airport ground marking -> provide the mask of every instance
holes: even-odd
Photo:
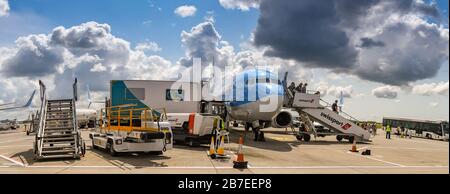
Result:
[[[351,151],[347,151],[348,154],[353,155],[359,156],[363,158],[366,158],[381,162],[388,164],[389,164],[400,167],[406,167],[403,165],[392,162],[387,161],[380,159],[369,156],[364,156],[350,152]]]
[[[2,158],[17,165],[24,167],[26,165],[13,159],[2,155],[0,155],[0,158]]]

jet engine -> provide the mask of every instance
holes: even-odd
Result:
[[[292,122],[292,117],[291,113],[290,113],[286,111],[281,111],[273,117],[271,122],[272,126],[272,127],[277,128],[284,128],[289,127]]]

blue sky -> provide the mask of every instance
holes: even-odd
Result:
[[[254,9],[244,12],[236,10],[228,10],[223,8],[217,0],[170,0],[166,1],[158,0],[135,0],[131,1],[119,0],[29,0],[24,1],[18,0],[10,0],[11,11],[23,14],[32,14],[44,20],[43,28],[33,33],[47,33],[55,27],[60,25],[68,27],[80,24],[89,21],[95,21],[99,23],[108,23],[111,27],[114,35],[127,40],[134,44],[148,40],[157,42],[163,50],[160,55],[174,61],[185,54],[181,47],[180,34],[183,30],[188,31],[194,26],[203,21],[206,16],[211,15],[211,10],[216,22],[215,27],[221,35],[223,39],[229,42],[238,48],[242,37],[247,38],[256,26],[258,17],[258,10]],[[178,7],[184,5],[194,5],[197,9],[195,16],[191,17],[182,18],[174,14],[174,10]],[[9,38],[10,43],[16,39]]]
[[[190,35],[196,37],[195,32],[190,30],[194,27],[200,27],[207,17],[213,16],[214,20],[213,27],[221,37],[221,41],[227,41],[234,49],[234,57],[238,56],[242,43],[248,43],[251,34],[256,32],[262,9],[253,7],[246,11],[228,8],[216,0],[134,0],[130,1],[122,0],[0,0],[9,2],[9,16],[0,17],[0,55],[4,50],[8,55],[0,56],[0,76],[5,68],[20,45],[15,44],[16,38],[36,34],[50,34],[57,26],[63,26],[67,29],[93,20],[99,24],[108,24],[112,30],[111,35],[131,43],[131,53],[136,54],[134,47],[140,43],[147,42],[156,42],[162,50],[158,52],[152,52],[143,58],[148,60],[150,64],[141,63],[144,67],[153,65],[154,61],[150,60],[150,55],[156,55],[165,60],[164,64],[171,63],[167,66],[163,66],[162,70],[171,68],[183,57],[192,57],[187,47],[197,45],[183,45],[181,34],[184,30]],[[392,87],[387,83],[378,80],[362,78],[353,73],[334,75],[330,69],[319,67],[311,68],[307,61],[297,61],[297,65],[287,68],[296,79],[309,82],[312,89],[317,89],[325,85],[329,94],[323,98],[332,102],[336,97],[331,93],[348,88],[351,95],[347,101],[346,110],[357,117],[368,120],[380,120],[382,116],[391,116],[448,120],[449,114],[448,81],[448,45],[447,47],[447,60],[442,64],[438,64],[439,68],[433,76],[408,82],[408,86],[404,85],[399,88]],[[25,86],[10,94],[0,94],[0,104],[12,101],[24,101],[33,85],[38,78],[31,76],[24,76],[13,77],[5,76],[0,88],[0,92],[9,85],[21,83]],[[444,26],[439,30],[448,31],[448,0],[425,0],[427,6],[431,2],[436,2],[443,17],[438,21],[432,18],[423,17],[424,21]],[[58,80],[65,80],[64,76],[73,74],[72,70],[63,70],[64,73],[58,72],[41,78],[57,86]],[[175,9],[183,5],[195,6],[196,10],[195,15],[188,17],[181,17],[174,13]],[[397,98],[383,98],[375,97],[373,93],[375,89],[386,89],[395,91]],[[425,61],[438,55],[432,53],[441,51],[435,42],[428,53],[417,52],[412,55],[418,55]],[[99,96],[106,95],[105,91],[96,91],[93,86],[93,94]],[[360,30],[368,35],[373,31],[369,28]],[[109,80],[99,80],[93,79],[91,84],[101,81],[107,84]],[[395,44],[393,50],[399,49],[406,54],[408,49],[397,48]],[[277,61],[270,59],[259,59],[265,62]],[[227,2],[246,2],[242,0],[231,0]],[[275,4],[276,0],[262,0]],[[419,66],[417,72],[428,66]],[[154,79],[154,77],[141,75],[147,79]],[[279,15],[291,14],[288,10]],[[298,28],[298,24],[293,25],[286,27]],[[413,86],[422,86],[415,91]],[[298,22],[309,23],[306,19]],[[140,74],[131,71],[130,75]],[[277,32],[285,33],[283,28]],[[87,74],[86,76],[95,77],[95,75]],[[284,60],[280,63],[289,63]],[[291,11],[297,9],[293,6]],[[109,69],[108,64],[103,64]]]

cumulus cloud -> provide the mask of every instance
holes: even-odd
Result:
[[[321,96],[323,97],[328,95],[339,99],[342,91],[342,96],[345,98],[352,98],[354,93],[353,86],[351,85],[345,86],[341,86],[329,85],[329,83],[325,82],[319,82],[317,85],[316,90],[320,92]]]
[[[220,5],[227,9],[238,9],[243,11],[247,11],[251,9],[252,8],[258,8],[261,0],[219,0]]]
[[[181,70],[181,68],[167,60],[159,56],[149,55],[144,52],[155,45],[143,45],[139,46],[135,49],[130,49],[130,42],[114,36],[111,32],[111,27],[107,24],[101,24],[94,22],[87,22],[70,28],[58,27],[48,34],[31,35],[18,38],[14,48],[4,48],[0,49],[0,74],[5,77],[10,81],[20,79],[34,80],[37,84],[37,79],[45,79],[50,93],[49,95],[54,98],[61,97],[68,97],[71,93],[71,85],[76,76],[80,84],[80,92],[84,91],[84,85],[89,84],[94,92],[103,92],[108,90],[108,80],[117,79],[168,79]],[[23,87],[17,87],[18,91]]]
[[[190,5],[182,5],[184,6],[177,7],[174,11],[174,13],[181,17],[187,17],[194,16],[197,10],[198,9],[194,6]]]
[[[0,17],[5,16],[7,16],[9,13],[10,8],[9,5],[8,0],[0,0]]]
[[[401,90],[399,87],[395,86],[382,86],[377,88],[376,88],[372,90],[372,95],[373,95],[377,98],[394,99],[396,99],[398,96],[399,91]]]
[[[299,1],[277,0],[262,0],[260,6],[260,15],[255,34],[254,45],[262,47],[269,47],[265,54],[286,59],[293,59],[313,68],[325,68],[336,72],[354,74],[363,79],[393,85],[406,85],[412,82],[435,76],[440,68],[448,59],[448,28],[431,22],[430,17],[439,19],[440,14],[435,4],[429,4],[419,0],[401,0],[397,1],[371,0],[352,1],[348,0],[338,1],[325,1],[305,0]]]
[[[153,52],[158,52],[162,50],[156,42],[145,42],[143,43],[139,43],[135,48],[135,50],[144,51],[144,52],[148,51]]]
[[[433,83],[417,85],[412,88],[412,93],[415,94],[424,96],[439,95],[448,95],[449,91],[449,82],[447,81],[448,82]]]

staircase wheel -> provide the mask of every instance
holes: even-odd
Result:
[[[305,134],[304,136],[304,140],[305,142],[309,142],[311,140],[311,136],[309,134]]]
[[[354,139],[356,138],[352,136],[348,138],[349,143],[353,143]]]
[[[296,137],[298,141],[302,141],[303,139],[303,135],[301,134],[297,135],[296,136]]]
[[[337,135],[336,138],[339,142],[341,142],[343,138],[341,135]]]

